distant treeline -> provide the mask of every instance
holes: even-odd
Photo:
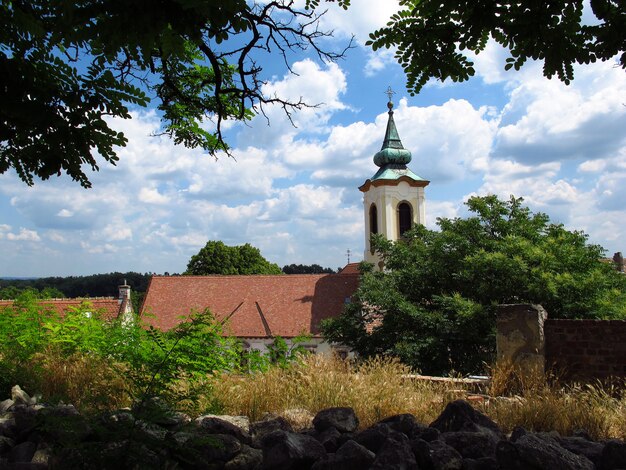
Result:
[[[294,264],[283,266],[282,270],[284,274],[316,274],[335,273],[336,271],[331,268],[324,268],[317,264],[310,265]]]
[[[150,277],[154,274],[150,273],[143,274],[135,272],[113,273],[82,276],[54,277],[47,277],[31,279],[0,279],[0,299],[14,299],[19,292],[25,289],[34,289],[40,292],[43,298],[58,297],[74,298],[79,297],[118,297],[118,286],[126,282],[131,288],[131,292],[140,296],[146,292]],[[315,274],[332,273],[337,272],[330,268],[324,268],[317,264],[309,265],[291,264],[283,267],[282,271],[286,274]],[[165,275],[170,275],[166,271]]]
[[[144,274],[133,272],[122,273],[115,272],[106,274],[97,274],[85,276],[51,277],[32,279],[0,279],[0,290],[7,292],[13,287],[20,290],[31,288],[41,291],[48,289],[59,291],[67,298],[82,297],[118,297],[118,286],[125,282],[131,287],[131,291],[138,293],[146,291],[151,274]]]

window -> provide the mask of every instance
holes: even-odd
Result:
[[[370,208],[369,220],[370,222],[370,233],[372,234],[376,234],[378,233],[377,212],[377,208],[375,204],[372,204]]]
[[[410,204],[406,202],[401,202],[398,207],[399,234],[399,235],[403,236],[405,232],[411,228],[412,224],[412,212]]]

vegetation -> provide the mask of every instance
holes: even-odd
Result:
[[[453,372],[478,373],[492,360],[495,344],[495,309],[498,304],[530,302],[543,305],[551,318],[626,319],[626,277],[616,272],[611,264],[602,262],[603,248],[587,243],[587,236],[581,232],[567,230],[561,225],[551,223],[547,215],[532,212],[522,205],[522,198],[499,201],[495,196],[469,198],[466,204],[474,215],[465,219],[438,219],[439,231],[433,231],[419,225],[406,234],[403,240],[393,243],[379,236],[373,237],[373,245],[383,258],[386,268],[385,272],[373,272],[366,267],[359,289],[340,317],[329,320],[323,325],[324,336],[331,341],[346,344],[365,357],[392,355],[414,368],[428,374],[439,374]]]
[[[257,352],[244,352],[236,339],[223,336],[221,326],[209,312],[198,312],[169,332],[161,332],[138,322],[132,325],[122,324],[118,321],[103,321],[89,301],[60,315],[56,310],[39,303],[33,292],[25,290],[13,305],[0,310],[0,390],[9,390],[12,385],[19,384],[28,390],[41,392],[49,402],[59,400],[72,403],[86,412],[132,405],[156,395],[169,402],[193,408],[200,390],[204,396],[210,396],[210,390],[205,387],[207,377],[219,371],[266,370],[273,364],[284,367],[302,351],[301,346],[288,347],[284,340],[277,338],[269,354],[262,355]]]
[[[87,303],[61,317],[54,311],[40,308],[32,294],[24,293],[14,308],[4,310],[0,316],[0,390],[8,391],[17,382],[27,390],[40,392],[46,402],[61,401],[74,404],[82,412],[87,414],[131,406],[140,411],[150,397],[157,396],[172,409],[186,412],[193,416],[213,412],[248,416],[255,421],[268,412],[281,414],[299,428],[308,427],[316,411],[333,406],[352,406],[364,428],[383,418],[400,413],[411,413],[427,425],[440,413],[449,401],[467,396],[457,383],[435,383],[411,378],[409,367],[392,358],[372,358],[361,362],[347,361],[327,355],[300,355],[300,347],[289,348],[285,341],[277,340],[269,355],[243,355],[236,342],[221,336],[220,327],[207,312],[201,312],[172,332],[164,333],[135,325],[123,327],[116,323],[103,322]],[[560,386],[556,380],[548,381],[542,376],[522,375],[509,365],[500,364],[492,372],[493,380],[487,394],[513,396],[509,398],[490,398],[476,405],[509,433],[517,424],[536,431],[557,431],[565,435],[584,428],[594,438],[626,438],[626,400],[623,389],[601,384]]]
[[[543,74],[550,79],[555,75],[568,85],[573,78],[573,65],[611,60],[620,53],[619,66],[626,68],[626,14],[622,0],[591,0],[590,5],[595,18],[591,21],[583,20],[583,0],[556,0],[541,2],[528,0],[516,1],[483,1],[449,0],[445,2],[430,0],[401,0],[401,11],[392,16],[387,25],[371,34],[368,43],[373,49],[397,47],[395,57],[407,74],[407,90],[417,94],[430,78],[441,80],[465,81],[475,74],[472,62],[465,51],[477,54],[483,51],[491,38],[510,52],[504,68],[519,70],[528,59],[543,61]]]
[[[349,406],[355,409],[361,428],[365,428],[386,417],[401,413],[412,413],[422,423],[429,424],[436,418],[450,401],[470,395],[457,383],[437,383],[409,378],[410,368],[393,359],[372,358],[360,363],[344,361],[334,357],[317,355],[294,363],[287,369],[272,368],[266,372],[241,376],[225,374],[215,377],[211,383],[214,396],[221,404],[225,413],[249,416],[252,420],[261,418],[267,412],[280,414],[299,428],[309,427],[316,412],[322,409],[335,406]],[[594,438],[626,438],[626,398],[624,390],[598,384],[584,386],[578,385],[563,387],[556,381],[548,382],[543,375],[520,380],[520,376],[511,377],[519,372],[504,364],[495,367],[493,379],[499,388],[484,390],[492,396],[506,395],[499,398],[485,398],[485,394],[477,396],[484,401],[474,402],[479,409],[496,421],[505,432],[511,432],[515,426],[521,425],[532,431],[557,431],[564,435],[570,435],[583,428]],[[510,380],[521,387],[512,389],[502,388]]]
[[[317,264],[307,265],[297,264],[283,265],[282,272],[286,274],[315,274],[336,273],[332,268],[324,268]]]
[[[220,241],[209,241],[197,254],[192,256],[187,266],[186,275],[207,275],[211,274],[232,275],[273,274],[283,274],[277,264],[268,262],[261,254],[259,249],[254,247],[247,243],[240,246],[228,246]]]
[[[30,287],[25,287],[21,288],[14,286],[9,286],[7,287],[0,288],[0,300],[12,300],[18,298],[24,291],[28,291],[35,297],[39,299],[44,299],[61,298],[65,297],[64,293],[57,289],[52,287],[46,287],[40,290]]]
[[[240,0],[222,0],[218,3],[189,0],[164,0],[155,8],[147,8],[144,1],[107,2],[31,0],[27,2],[1,0],[0,8],[0,174],[13,167],[24,182],[32,186],[35,176],[44,179],[65,172],[84,187],[92,185],[83,167],[99,170],[95,153],[114,165],[118,158],[114,147],[126,145],[126,136],[110,127],[110,117],[130,119],[130,107],[145,107],[154,98],[164,124],[164,133],[172,137],[175,143],[204,149],[213,156],[229,148],[222,136],[222,122],[227,119],[248,120],[265,105],[278,104],[287,114],[306,105],[301,101],[291,101],[265,91],[262,64],[268,53],[282,56],[286,69],[290,71],[291,52],[310,51],[324,61],[331,61],[343,56],[343,51],[328,51],[319,47],[319,42],[328,35],[318,29],[318,15],[314,12],[297,9],[292,0],[281,0],[257,3]]]
[[[113,273],[88,275],[84,276],[50,277],[45,277],[33,279],[0,279],[0,289],[8,295],[2,298],[12,299],[17,298],[9,292],[17,292],[26,288],[32,288],[43,292],[47,289],[53,289],[56,294],[48,297],[66,297],[70,298],[85,297],[117,297],[119,287],[125,280],[133,292],[145,292],[151,275],[132,272],[121,273],[113,272]],[[8,288],[13,288],[16,290],[4,290]]]

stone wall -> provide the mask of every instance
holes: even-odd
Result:
[[[543,372],[545,361],[544,357],[545,353],[544,331],[543,326],[548,314],[540,305],[522,304],[511,304],[509,305],[501,305],[498,310],[496,338],[497,342],[497,354],[498,360],[510,361],[528,370],[535,370]]]
[[[544,323],[545,345],[545,362],[547,367],[553,367],[570,378],[605,378],[611,376],[626,377],[626,321],[612,320],[565,320],[549,319]]]
[[[574,320],[548,319],[546,311],[539,305],[522,304],[500,305],[497,318],[497,351],[499,360],[507,360],[528,369],[541,370],[555,370],[561,377],[573,379],[601,379],[609,377],[626,377],[626,321],[610,320]]]

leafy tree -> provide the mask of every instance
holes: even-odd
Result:
[[[335,271],[331,268],[324,268],[317,264],[307,265],[297,264],[283,265],[282,272],[286,274],[317,274],[334,273]]]
[[[52,287],[45,287],[40,290],[32,287],[23,287],[21,288],[11,285],[0,289],[0,300],[13,300],[18,298],[24,291],[28,291],[36,298],[40,299],[63,298],[66,296],[59,289]]]
[[[125,280],[131,287],[131,294],[145,292],[151,275],[132,272],[121,273],[117,272],[104,274],[98,274],[83,276],[51,277],[32,279],[0,279],[0,293],[6,288],[14,288],[18,290],[30,288],[44,292],[48,292],[48,298],[53,297],[116,297],[118,293],[118,287]],[[15,295],[3,298],[15,299]],[[10,291],[6,291],[8,296]]]
[[[511,197],[508,201],[498,200],[496,196],[471,197],[465,204],[474,215],[468,218],[438,219],[439,231],[429,230],[420,225],[408,232],[405,240],[394,243],[379,236],[373,237],[374,246],[384,259],[385,272],[374,272],[366,265],[358,291],[342,315],[325,323],[322,330],[327,339],[347,344],[363,355],[392,354],[424,373],[479,372],[494,352],[495,306],[507,303],[535,303],[543,305],[551,318],[601,318],[626,319],[626,277],[618,273],[611,264],[601,260],[604,251],[600,246],[588,244],[585,233],[566,230],[562,225],[551,223],[547,214],[532,212],[522,205],[523,199]]]
[[[130,118],[130,106],[144,107],[155,98],[164,124],[164,133],[172,137],[175,143],[203,149],[213,155],[228,148],[221,131],[223,119],[247,120],[269,104],[278,104],[287,114],[307,104],[266,94],[263,89],[262,61],[268,53],[281,55],[289,71],[291,53],[309,49],[322,60],[335,60],[344,54],[319,48],[319,41],[330,34],[318,30],[319,15],[314,11],[295,8],[293,0],[278,0],[258,3],[241,0],[200,1],[192,0],[163,0],[155,4],[140,0],[116,1],[62,0],[56,1],[42,0],[16,1],[0,0],[0,174],[13,167],[24,182],[32,186],[35,176],[45,179],[64,172],[85,187],[92,185],[83,168],[99,169],[94,151],[112,165],[118,160],[115,147],[127,144],[126,136],[110,127],[107,117]]]
[[[254,247],[247,243],[240,246],[228,246],[220,241],[209,241],[197,254],[192,256],[187,266],[186,275],[207,275],[211,274],[234,275],[267,274],[282,274],[281,270],[275,263],[271,263],[262,256],[259,249]]]
[[[573,79],[573,64],[588,64],[598,60],[607,61],[620,54],[619,65],[626,69],[626,11],[622,0],[591,0],[590,5],[596,20],[589,24],[583,22],[583,0],[516,1],[472,0],[400,0],[401,10],[392,16],[388,25],[371,34],[368,43],[373,49],[397,47],[396,58],[407,74],[407,89],[417,94],[430,78],[442,80],[465,81],[475,74],[472,62],[463,51],[478,53],[484,50],[490,38],[509,50],[511,56],[506,59],[505,69],[519,69],[528,59],[543,60],[543,74],[550,79],[554,75],[567,84]]]

